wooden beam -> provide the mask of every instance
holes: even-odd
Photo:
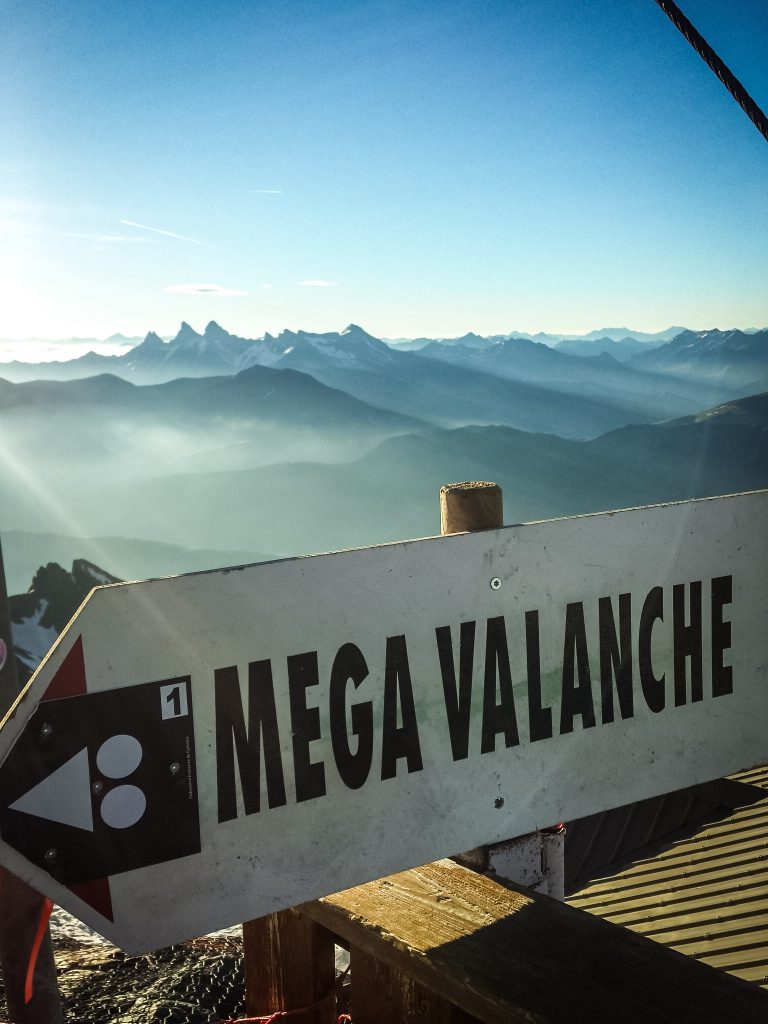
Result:
[[[393,968],[486,1024],[668,1024],[690,1021],[709,1024],[737,1021],[741,1024],[763,1024],[768,1018],[768,993],[597,917],[509,883],[502,885],[446,859],[395,875],[301,906],[303,912],[366,954]]]

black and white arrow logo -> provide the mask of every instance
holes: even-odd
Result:
[[[76,884],[198,852],[200,846],[192,707],[189,677],[42,702],[32,715],[11,754],[0,769],[0,834],[3,840],[64,884]]]

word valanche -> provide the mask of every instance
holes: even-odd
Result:
[[[222,667],[214,672],[218,816],[220,823],[237,817],[235,761],[237,765],[244,812],[250,814],[260,811],[262,755],[269,808],[286,805],[286,791],[271,661],[267,659],[249,663],[247,729],[237,667]],[[600,598],[597,607],[600,693],[600,725],[615,721],[615,693],[622,720],[634,717],[636,696],[633,650],[636,643],[639,695],[651,712],[660,713],[667,707],[668,685],[666,674],[654,666],[652,644],[654,630],[670,629],[669,616],[665,625],[665,592],[656,586],[644,596],[638,622],[634,622],[631,594]],[[349,687],[362,688],[370,672],[363,652],[353,643],[344,643],[334,656],[329,681],[329,728],[335,769],[345,786],[357,790],[367,781],[373,766],[375,729],[373,700],[360,700],[348,706]],[[394,778],[401,758],[408,772],[421,771],[423,763],[406,637],[399,635],[386,638],[379,772],[382,780]],[[322,738],[319,708],[308,703],[308,689],[319,684],[317,650],[287,657],[287,675],[296,802],[313,799],[326,794],[326,764],[312,759],[311,743]],[[455,762],[469,757],[474,654],[478,628],[476,620],[460,623],[457,663],[451,626],[436,627],[435,638],[452,757]],[[495,751],[499,735],[507,748],[520,744],[504,615],[486,619],[480,755]],[[688,703],[688,676],[691,702],[704,700],[702,582],[698,581],[671,587],[672,693],[675,707]],[[558,734],[572,733],[577,716],[585,730],[597,725],[583,601],[566,606],[563,628],[563,649]],[[732,575],[709,581],[710,695],[714,698],[733,692],[732,668],[724,663],[724,652],[731,647],[731,622],[724,618],[724,607],[732,602]],[[524,613],[524,623],[529,743],[554,737],[556,710],[542,702],[539,610]]]

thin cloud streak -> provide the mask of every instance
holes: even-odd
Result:
[[[170,293],[190,295],[208,295],[228,297],[247,296],[249,293],[245,291],[227,288],[217,284],[177,284],[166,286],[164,290]]]
[[[93,233],[70,232],[64,235],[65,238],[78,239],[90,241],[116,243],[154,243],[155,240],[138,236],[113,235]]]
[[[317,287],[321,288],[338,286],[338,281],[333,281],[321,279],[311,279],[309,280],[305,280],[298,282],[298,286],[305,287]]]
[[[209,247],[211,243],[185,236],[166,230],[146,225],[126,219],[121,219],[120,223],[124,225],[134,227],[139,229],[156,233],[164,236],[198,245]]]

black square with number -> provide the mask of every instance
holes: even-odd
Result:
[[[65,885],[73,885],[201,852],[191,688],[190,677],[177,678],[43,702],[35,710],[5,763],[0,768],[0,833],[4,841]]]

